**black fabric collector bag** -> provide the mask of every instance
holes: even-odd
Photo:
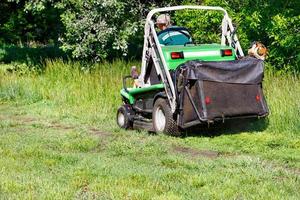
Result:
[[[263,61],[253,58],[244,58],[244,59],[232,61],[213,62],[195,61],[189,61],[182,65],[176,73],[176,77],[179,112],[179,126],[186,128],[204,122],[211,122],[230,118],[263,117],[268,115],[268,109],[262,88],[263,74]]]

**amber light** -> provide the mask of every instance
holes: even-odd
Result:
[[[223,57],[226,56],[232,56],[233,54],[232,55],[232,50],[230,49],[224,49],[226,50],[221,50],[221,54]]]
[[[184,57],[184,56],[183,52],[171,52],[171,58],[174,59],[183,59]]]

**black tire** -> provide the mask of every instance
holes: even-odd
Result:
[[[116,117],[116,121],[119,127],[122,128],[127,129],[131,129],[133,124],[133,123],[130,118],[131,118],[132,113],[130,107],[128,105],[124,105],[122,106],[118,109]]]
[[[170,107],[169,104],[166,99],[160,98],[159,98],[155,101],[152,114],[152,119],[153,127],[155,132],[162,132],[168,135],[175,136],[181,136],[181,132],[177,124]],[[162,112],[165,117],[166,118],[160,117],[162,114]]]

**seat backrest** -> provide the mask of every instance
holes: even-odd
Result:
[[[173,26],[175,27],[170,27],[158,33],[158,38],[161,45],[184,45],[192,42],[191,36],[190,35],[188,29],[187,29],[183,27],[177,27]]]

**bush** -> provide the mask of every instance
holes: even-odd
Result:
[[[19,66],[23,66],[24,65],[31,68],[42,68],[43,64],[46,59],[53,59],[60,58],[64,60],[66,60],[68,56],[68,55],[63,52],[59,47],[54,45],[40,46],[29,46],[7,45],[1,45],[0,48],[0,60],[4,63],[11,63],[14,69],[19,69]]]

